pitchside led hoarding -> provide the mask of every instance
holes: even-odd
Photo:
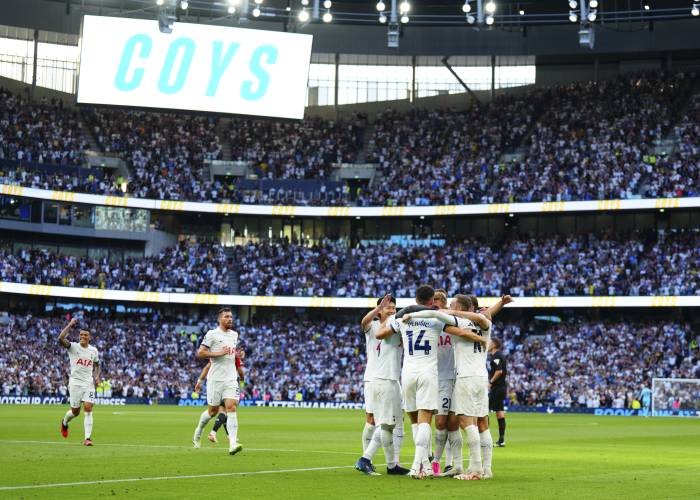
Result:
[[[81,37],[81,52],[77,99],[81,103],[190,110],[299,119],[303,117],[312,42],[311,35],[182,23],[175,23],[172,34],[160,33],[157,21],[95,16],[84,16]]]

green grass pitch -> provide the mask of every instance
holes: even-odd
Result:
[[[191,449],[191,435],[201,409],[157,406],[97,407],[94,412],[94,448],[81,447],[83,431],[82,415],[71,423],[71,434],[66,441],[59,435],[59,420],[66,406],[0,406],[0,498],[80,498],[127,495],[131,498],[349,498],[452,497],[589,499],[612,498],[700,498],[700,423],[697,419],[600,417],[575,415],[508,414],[507,448],[494,450],[494,480],[471,482],[442,479],[419,481],[393,476],[367,477],[351,467],[359,455],[363,414],[359,411],[267,408],[242,408],[239,414],[240,440],[245,450],[237,456],[228,456],[225,433],[220,429],[220,443],[214,446],[203,438],[202,449]],[[402,462],[411,462],[414,447],[408,427],[402,453]],[[381,449],[374,463],[382,463],[383,453]]]

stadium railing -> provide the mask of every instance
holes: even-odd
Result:
[[[231,295],[115,290],[26,284],[7,282],[0,282],[0,293],[83,299],[124,301],[133,302],[249,306],[293,307],[314,308],[372,308],[376,306],[377,297],[310,297]],[[700,296],[571,296],[567,297],[519,297],[508,307],[525,308],[595,308],[599,307],[612,308],[641,307],[700,307]],[[481,304],[488,307],[498,301],[499,297],[485,297],[479,299]],[[413,298],[397,298],[397,307],[404,307],[414,303]]]
[[[159,200],[121,196],[99,195],[38,189],[0,183],[0,194],[10,196],[98,205],[139,208],[155,210],[227,214],[287,216],[342,217],[401,217],[533,213],[579,212],[601,211],[693,208],[700,207],[700,197],[625,199],[582,201],[569,201],[456,205],[422,206],[344,207],[328,206],[260,205],[229,203],[196,202],[173,200]]]

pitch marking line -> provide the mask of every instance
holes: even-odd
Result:
[[[247,448],[246,446],[245,451],[268,452],[312,453],[323,454],[337,454],[357,456],[359,453],[337,451],[285,449],[267,448]],[[95,447],[126,447],[149,448],[183,449],[194,450],[193,446],[167,445],[139,444],[117,443],[97,443]],[[19,444],[43,444],[69,446],[82,446],[81,443],[54,441],[22,440],[0,440],[0,443]],[[222,451],[225,447],[217,448],[208,446],[198,449],[206,451]]]
[[[336,466],[294,469],[269,470],[245,472],[217,473],[194,475],[130,478],[89,481],[80,482],[52,483],[32,485],[14,486],[10,486],[0,487],[0,491],[9,491],[31,489],[49,488],[73,486],[96,485],[106,484],[125,483],[144,481],[156,481],[186,479],[191,479],[256,475],[303,472],[312,471],[321,471],[354,468],[353,464],[344,466]]]

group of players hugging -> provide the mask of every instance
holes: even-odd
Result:
[[[489,429],[489,392],[491,384],[504,375],[505,365],[490,377],[487,368],[487,353],[497,353],[500,342],[492,337],[492,319],[512,298],[506,295],[490,308],[479,307],[477,298],[469,295],[456,294],[448,304],[447,292],[423,285],[416,290],[416,303],[397,312],[395,299],[389,294],[379,300],[376,307],[367,313],[360,322],[366,338],[367,362],[364,380],[364,389],[367,418],[363,432],[363,454],[354,467],[368,475],[378,475],[372,461],[380,447],[384,450],[388,474],[409,476],[415,479],[450,477],[463,480],[492,479],[492,452],[494,445]],[[403,432],[403,418],[404,410],[410,419],[416,454],[410,469],[402,468],[399,461]],[[491,389],[492,409],[503,412],[504,392]],[[468,469],[463,468],[462,429],[465,433],[469,456]],[[431,453],[433,415],[436,427],[435,446]],[[442,453],[446,453],[445,468],[440,472]],[[497,446],[504,446],[502,431]]]

